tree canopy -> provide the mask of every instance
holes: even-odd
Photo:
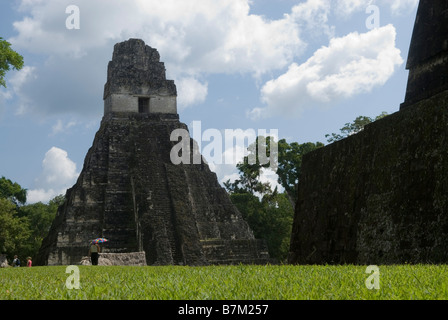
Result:
[[[11,44],[5,40],[0,36],[0,85],[6,88],[6,82],[5,77],[7,72],[12,68],[16,70],[19,70],[23,68],[24,62],[23,58],[20,54],[15,51],[11,49]]]
[[[27,190],[22,188],[18,183],[13,182],[5,177],[1,177],[3,178],[0,178],[0,198],[4,198],[9,200],[12,202],[16,205],[23,205],[26,203],[27,199]]]
[[[277,172],[278,178],[278,182],[284,189],[292,206],[295,207],[297,200],[297,189],[301,173],[302,159],[305,154],[325,146],[320,142],[313,143],[311,142],[300,144],[296,142],[287,143],[285,139],[279,141],[278,146],[278,167]]]
[[[29,256],[36,256],[41,245],[43,238],[47,235],[56,214],[58,207],[64,203],[65,197],[60,195],[51,200],[46,204],[40,202],[33,204],[26,204],[26,194],[27,190],[23,188],[17,183],[3,177],[0,180],[0,253],[5,253],[10,260],[16,253],[22,261]]]
[[[357,117],[354,121],[350,123],[346,123],[344,127],[340,129],[341,134],[334,133],[326,135],[327,141],[330,143],[336,142],[348,137],[354,134],[356,134],[363,130],[365,126],[373,122],[381,119],[389,115],[387,112],[383,112],[378,116],[374,118],[367,117],[365,116],[361,116]]]
[[[289,143],[284,139],[277,142],[271,137],[257,137],[256,141],[248,147],[248,154],[237,166],[240,177],[233,182],[229,180],[223,184],[230,195],[231,200],[235,204],[254,232],[255,238],[265,239],[268,245],[270,256],[280,261],[286,260],[288,254],[291,231],[300,180],[303,155],[325,146],[322,142],[311,142],[303,143],[293,142]],[[270,150],[270,146],[275,143],[277,151],[275,165],[278,182],[284,190],[272,189],[271,183],[261,181],[263,170],[271,167],[271,163],[262,163],[258,156],[259,146]],[[375,118],[360,116],[340,129],[339,135],[335,133],[326,135],[329,143],[335,142],[362,131],[366,125],[387,116],[387,112],[383,113]],[[259,145],[259,139],[267,143]]]
[[[240,177],[233,182],[229,180],[223,184],[230,195],[231,200],[237,207],[253,231],[256,238],[266,240],[271,258],[281,261],[285,261],[288,255],[295,203],[297,198],[296,192],[299,181],[301,163],[304,154],[324,146],[321,142],[300,144],[294,142],[290,144],[283,140],[277,142],[271,137],[257,137],[256,141],[248,147],[248,154],[237,166]],[[262,171],[272,167],[276,168],[275,172],[278,177],[278,182],[285,190],[272,189],[271,183],[261,181]],[[266,155],[275,163],[265,163],[259,159],[259,148],[266,148]],[[273,149],[276,154],[270,154],[271,144],[276,144]]]

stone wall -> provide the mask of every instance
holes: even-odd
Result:
[[[266,264],[270,259],[266,242],[262,240],[254,240],[202,240],[201,242],[203,251],[208,262],[213,265],[228,265],[239,264],[243,262],[247,264]]]
[[[409,71],[409,76],[406,93],[405,101],[401,107],[402,109],[423,99],[429,98],[448,89],[448,1],[444,0],[420,0],[419,7],[414,28],[406,67]]]
[[[139,104],[138,99],[142,97],[150,99],[148,112],[153,113],[166,113],[177,114],[177,90],[174,81],[166,79],[166,72],[164,63],[160,61],[160,56],[157,50],[148,46],[141,39],[128,39],[130,40],[115,44],[112,60],[108,63],[107,81],[105,85],[103,97],[104,101],[104,114],[115,112],[139,112]]]
[[[289,262],[295,264],[337,264],[344,263],[367,264],[420,263],[448,263],[448,92],[443,92],[427,100],[423,100],[368,126],[360,133],[304,156],[297,205],[292,234]]]
[[[133,252],[129,253],[100,253],[98,260],[98,265],[103,266],[146,266],[146,257],[145,252]],[[90,257],[86,256],[87,257],[83,257],[80,263],[82,265],[91,265]]]
[[[139,113],[139,96],[134,95],[130,94],[110,94],[104,101],[104,114],[114,113],[115,112],[128,112]],[[145,97],[149,100],[149,104],[148,113],[160,113],[177,114],[177,100],[175,96],[146,95]]]
[[[103,252],[115,253],[146,252],[147,265],[208,265],[210,261],[227,260],[250,263],[263,257],[259,250],[263,251],[241,214],[231,202],[228,195],[206,163],[173,165],[170,158],[170,151],[179,142],[170,140],[171,133],[177,129],[188,129],[186,125],[180,122],[178,115],[158,114],[111,113],[104,118],[94,140],[93,144],[86,156],[84,166],[76,184],[67,191],[65,204],[59,209],[48,236],[44,240],[35,264],[55,265],[66,264],[77,264],[88,251],[88,245],[91,239],[103,236],[109,240]],[[213,256],[204,252],[202,240],[213,239],[227,242],[245,240],[239,254],[233,254],[229,249],[226,255]],[[245,250],[246,256],[240,253]]]

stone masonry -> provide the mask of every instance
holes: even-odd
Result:
[[[437,1],[421,0],[418,11],[408,62],[410,71],[406,98],[400,111],[369,125],[360,133],[306,155],[303,161],[289,256],[289,262],[293,264],[361,264],[448,263],[448,43],[448,3],[444,0]]]
[[[78,264],[87,253],[90,240],[99,237],[110,239],[103,247],[103,253],[124,253],[145,252],[147,265],[194,265],[252,263],[266,263],[269,258],[265,241],[255,239],[251,230],[218,182],[216,175],[203,160],[200,164],[173,164],[170,159],[170,150],[179,142],[170,140],[171,133],[177,129],[189,130],[180,120],[175,108],[176,88],[173,81],[166,80],[164,66],[159,60],[159,54],[140,40],[132,39],[115,45],[113,58],[108,67],[108,79],[104,93],[105,113],[92,145],[86,156],[83,169],[75,185],[67,191],[65,204],[59,210],[48,235],[44,240],[35,264],[46,265]],[[189,137],[192,146],[194,141]]]
[[[170,80],[166,80],[164,63],[159,61],[160,56],[157,50],[146,45],[142,40],[136,39],[132,39],[115,45],[112,61],[109,62],[108,69],[107,81],[104,92],[104,110],[105,115],[112,112],[168,113],[177,114],[177,106],[176,99],[177,93],[174,81]]]

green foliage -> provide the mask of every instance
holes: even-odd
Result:
[[[5,75],[9,71],[11,67],[16,70],[21,70],[24,64],[23,57],[15,51],[11,49],[11,44],[2,38],[0,36],[0,86],[6,87]]]
[[[88,266],[79,266],[80,289],[68,289],[65,284],[69,275],[65,266],[53,267],[12,268],[3,270],[0,288],[0,300],[167,300],[444,300],[448,299],[448,274],[446,265],[409,265],[379,266],[380,274],[380,290],[368,290],[365,283],[369,276],[366,272],[366,266],[293,266],[289,265],[271,266],[259,266],[240,265],[234,266],[184,267],[174,266],[152,267]]]
[[[265,238],[268,244],[268,249],[272,252],[271,257],[279,261],[286,261],[289,252],[290,246],[291,231],[294,217],[294,210],[285,192],[281,194],[276,194],[271,197],[266,197],[263,199],[264,211],[264,215],[262,220],[263,224]]]
[[[260,159],[259,145],[265,150],[266,156],[271,161],[275,161],[277,155],[271,155],[270,151],[271,149],[271,145],[276,143],[272,137],[266,137],[258,136],[255,142],[248,147],[248,156],[245,156],[242,162],[237,164],[237,168],[240,173],[240,177],[232,183],[229,180],[223,184],[230,193],[248,193],[253,194],[257,193],[263,195],[272,193],[271,187],[268,182],[264,183],[259,179],[263,169],[268,168],[271,166],[271,162],[263,163]],[[273,163],[272,166],[276,166],[276,163]]]
[[[6,253],[10,260],[16,253],[23,262],[27,256],[35,257],[41,245],[43,238],[47,235],[58,208],[66,200],[63,195],[58,196],[51,200],[48,204],[38,203],[26,205],[26,189],[24,189],[17,183],[3,177],[0,180],[0,249],[1,253]]]
[[[346,123],[344,127],[340,129],[341,134],[332,133],[325,136],[330,144],[331,143],[341,140],[354,134],[356,134],[363,130],[365,126],[373,122],[388,116],[387,112],[384,112],[378,116],[374,119],[364,116],[360,116],[351,123]]]
[[[295,205],[297,198],[297,186],[301,171],[302,157],[307,153],[324,146],[321,142],[299,144],[295,142],[290,144],[283,140],[276,143],[272,137],[257,137],[255,142],[248,147],[248,154],[241,163],[236,166],[241,176],[232,183],[228,180],[224,185],[230,195],[231,200],[237,207],[253,231],[256,238],[266,240],[271,258],[281,261],[286,260],[289,249],[290,237]],[[286,191],[279,193],[277,189],[273,190],[269,183],[260,181],[262,170],[271,167],[270,163],[261,163],[259,156],[259,141],[266,142],[260,146],[266,150],[267,157],[273,156],[271,159],[277,168],[278,181]],[[274,142],[277,154],[270,155],[271,146]]]
[[[27,240],[30,235],[30,229],[29,222],[26,218],[18,217],[16,206],[7,199],[3,198],[0,198],[0,249],[2,253],[6,253],[12,256],[16,252],[23,250],[27,247]]]
[[[279,184],[284,188],[293,207],[294,208],[297,201],[297,189],[301,173],[302,159],[304,155],[319,148],[324,147],[324,144],[320,142],[312,143],[311,142],[300,144],[296,142],[288,143],[283,139],[278,142],[278,167],[277,172]]]
[[[255,238],[266,240],[271,258],[281,261],[285,261],[288,253],[291,233],[291,229],[294,212],[286,194],[281,194],[275,193],[269,196],[265,196],[261,201],[259,197],[249,193],[235,193],[230,195],[231,200],[239,210],[253,231]]]
[[[27,247],[20,252],[22,256],[28,256],[35,257],[42,243],[43,238],[47,235],[54,219],[58,208],[58,200],[52,199],[49,204],[37,203],[24,206],[19,209],[18,215],[28,221],[30,226],[29,231],[29,235],[26,241]]]
[[[8,199],[18,206],[18,205],[22,205],[26,203],[26,199],[27,190],[22,188],[19,184],[11,181],[11,180],[4,178],[6,177],[1,177],[3,178],[0,178],[0,198],[4,198]]]

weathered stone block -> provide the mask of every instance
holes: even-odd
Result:
[[[146,257],[145,252],[132,252],[128,253],[99,253],[98,264],[100,266],[146,266]],[[81,259],[79,265],[91,265],[90,257],[86,256]]]
[[[448,4],[447,0],[420,0],[420,2],[415,24],[406,68],[409,70],[409,78],[406,93],[405,101],[400,108],[405,108],[410,105],[423,99],[426,99],[443,91],[448,90]]]

